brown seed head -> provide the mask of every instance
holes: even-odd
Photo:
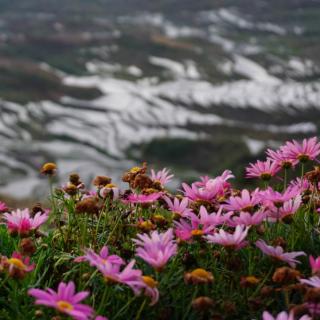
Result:
[[[297,280],[301,275],[299,271],[298,270],[287,267],[281,267],[276,269],[272,277],[273,282],[278,283],[284,284],[288,284]]]
[[[54,175],[56,173],[57,167],[55,163],[45,163],[42,167],[40,171],[43,174],[50,176]]]
[[[93,197],[90,197],[80,201],[76,204],[76,212],[79,213],[98,214],[100,209],[98,203],[97,199]]]
[[[23,238],[20,243],[20,250],[23,255],[27,255],[29,256],[33,255],[36,251],[36,247],[32,238]]]
[[[97,176],[93,181],[93,185],[95,185],[95,186],[100,188],[106,186],[106,185],[111,183],[112,179],[110,177],[106,176]]]
[[[202,312],[206,311],[210,309],[214,306],[214,300],[208,297],[204,296],[199,296],[201,297],[198,297],[192,301],[192,307],[196,310],[200,312]]]

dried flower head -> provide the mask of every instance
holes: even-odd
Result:
[[[54,163],[52,163],[48,162],[50,163],[45,163],[42,167],[40,171],[41,173],[46,175],[51,176],[55,174],[57,170],[57,165]]]

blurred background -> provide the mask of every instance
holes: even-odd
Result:
[[[232,169],[241,179],[246,164],[263,155],[266,146],[276,147],[286,139],[318,135],[320,121],[320,0],[156,0],[0,0],[0,196],[22,199],[43,197],[45,181],[38,173],[39,167],[46,161],[57,162],[61,179],[76,170],[86,182],[97,174],[105,174],[119,179],[122,171],[145,160],[155,168],[167,167],[173,170],[178,181],[192,179],[201,174],[215,175],[227,168]]]

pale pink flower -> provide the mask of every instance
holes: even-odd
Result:
[[[22,210],[18,209],[10,213],[4,213],[3,215],[7,225],[8,230],[13,233],[16,232],[20,234],[27,235],[31,231],[35,230],[48,220],[48,212],[43,213],[41,212],[36,213],[34,217],[31,217],[30,214],[29,209]]]
[[[259,202],[260,201],[255,192],[250,195],[250,193],[247,189],[243,189],[241,193],[241,196],[231,196],[223,206],[226,210],[239,211],[251,212],[254,208]]]
[[[151,306],[157,303],[159,299],[159,291],[157,288],[158,283],[152,277],[148,276],[142,276],[139,280],[135,285],[136,292],[135,292],[138,296],[142,292],[147,296],[151,298],[151,302],[150,304]]]
[[[281,169],[277,163],[268,159],[266,160],[268,161],[262,161],[258,160],[255,164],[250,163],[248,167],[246,169],[246,177],[249,178],[260,178],[263,180],[268,180],[272,177],[276,175],[279,171]]]
[[[64,313],[70,316],[74,319],[79,320],[84,320],[91,319],[93,314],[93,310],[90,306],[79,303],[83,300],[89,295],[88,291],[75,292],[75,284],[71,281],[68,283],[60,282],[57,292],[49,288],[45,290],[35,289],[29,289],[28,294],[36,298],[35,304],[40,305],[44,305],[48,307],[54,308],[60,312]]]
[[[212,235],[208,235],[204,238],[210,243],[219,244],[226,247],[231,247],[237,249],[237,250],[242,248],[248,244],[248,243],[245,239],[248,233],[249,227],[242,226],[238,225],[235,230],[234,233],[229,233],[222,229],[221,229],[216,233]]]
[[[302,203],[301,196],[298,196],[295,198],[287,201],[283,203],[283,205],[279,208],[273,208],[275,209],[269,211],[268,213],[269,221],[277,221],[277,220],[286,218],[286,217],[294,215],[299,209]]]
[[[265,219],[266,215],[266,213],[262,210],[260,210],[251,215],[249,212],[240,212],[240,214],[231,218],[228,224],[233,227],[240,225],[248,226],[257,225],[261,224],[264,219]]]
[[[257,192],[257,196],[260,200],[261,203],[266,207],[272,208],[276,207],[280,207],[283,203],[293,198],[294,198],[300,194],[300,189],[294,186],[290,186],[282,193],[276,191],[269,187],[265,190],[261,190]]]
[[[116,185],[110,184],[104,187],[99,190],[99,194],[102,198],[106,198],[109,196],[112,200],[116,200],[119,199],[121,193],[119,188]]]
[[[189,202],[188,198],[183,198],[180,203],[179,198],[174,198],[174,200],[171,200],[169,197],[165,196],[163,198],[166,202],[170,211],[173,213],[182,217],[188,217],[192,212],[192,211],[189,207],[188,209]]]
[[[314,160],[320,153],[320,144],[317,139],[317,137],[312,137],[314,138],[304,139],[303,140],[301,144],[295,140],[289,141],[283,146],[280,149],[285,156],[289,158],[294,160],[298,160],[301,162],[305,162],[309,160]]]
[[[193,201],[200,200],[209,201],[209,202],[214,200],[221,190],[221,188],[219,185],[215,188],[210,188],[208,189],[204,187],[200,187],[195,184],[197,183],[192,183],[191,188],[188,184],[184,183],[182,185],[184,192],[185,197],[186,197]]]
[[[267,245],[264,240],[257,240],[255,244],[263,253],[278,260],[288,263],[292,268],[295,268],[296,264],[301,262],[296,259],[296,257],[304,255],[306,255],[303,251],[293,252],[284,252],[283,248],[280,246],[275,247]]]
[[[285,311],[283,311],[274,317],[268,312],[266,311],[264,311],[262,316],[262,320],[295,320],[295,318],[294,313],[290,312],[289,314]],[[309,315],[305,315],[296,320],[311,320],[311,317],[307,316]]]
[[[154,268],[159,271],[162,270],[172,256],[174,256],[177,252],[177,246],[173,238],[173,231],[170,227],[165,233],[158,233],[158,231],[152,231],[150,235],[146,234],[137,234],[138,239],[133,240],[138,247],[136,251],[136,255],[152,266]]]
[[[142,194],[135,194],[135,193],[128,195],[126,199],[123,199],[123,202],[126,203],[138,204],[141,203],[153,203],[159,199],[162,195],[162,192],[156,192],[158,193],[153,193],[148,195]]]
[[[313,274],[318,273],[320,272],[320,257],[314,258],[313,256],[309,256],[309,261],[312,271]]]
[[[89,262],[91,266],[96,266],[99,270],[103,268],[106,264],[123,265],[124,263],[123,259],[120,257],[116,255],[109,255],[108,247],[104,246],[103,246],[99,253],[100,254],[95,253],[92,249],[89,249],[85,250],[85,255],[80,257],[76,258],[76,262],[87,261]]]
[[[163,186],[171,181],[174,176],[173,174],[170,174],[170,172],[167,168],[163,168],[161,171],[155,172],[152,168],[151,171],[151,179],[156,182],[157,181],[159,181],[162,186]]]
[[[300,282],[308,285],[313,287],[320,288],[320,277],[316,276],[314,276],[308,279],[300,279]]]

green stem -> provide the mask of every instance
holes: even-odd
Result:
[[[137,320],[141,318],[141,314],[145,306],[147,299],[144,299],[143,303],[141,305],[140,309],[139,309],[135,318],[135,320]]]

